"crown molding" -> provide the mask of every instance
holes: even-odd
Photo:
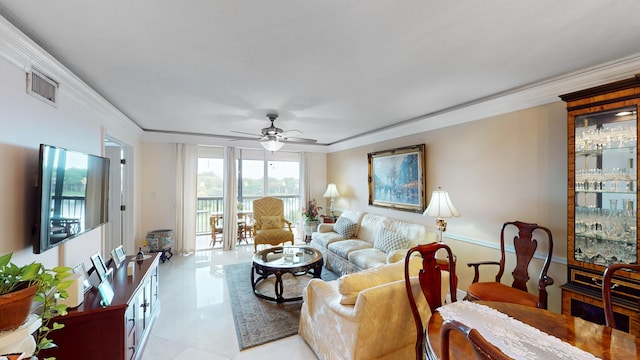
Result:
[[[560,101],[559,95],[612,82],[632,77],[640,71],[640,53],[632,56],[620,59],[592,67],[517,88],[467,103],[404,121],[389,127],[357,136],[351,139],[329,145],[329,152],[339,151],[406,136],[459,124],[465,123],[524,109]]]
[[[142,130],[129,118],[79,78],[67,68],[4,18],[0,16],[0,57],[27,74],[33,67],[59,83],[59,92],[67,96],[76,102],[95,112],[103,119],[101,123],[107,128],[125,134],[133,135],[137,138],[141,136]],[[129,139],[130,142],[137,139]]]
[[[391,126],[358,135],[329,145],[318,144],[308,150],[318,152],[335,152],[455,125],[559,101],[559,95],[631,77],[640,70],[640,54],[631,56],[517,88],[463,104],[403,121]],[[49,76],[60,84],[59,91],[100,115],[106,128],[133,137],[128,141],[134,141],[138,139],[167,142],[169,134],[148,134],[133,121],[94,90],[4,18],[0,16],[0,57],[26,73],[34,67]],[[190,143],[196,140],[203,140],[202,136],[189,136],[183,133],[180,138]],[[207,137],[206,142],[220,142]]]

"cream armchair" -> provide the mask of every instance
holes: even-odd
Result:
[[[254,253],[257,249],[257,244],[263,244],[276,245],[289,242],[293,245],[294,241],[294,236],[291,227],[291,223],[284,218],[284,202],[280,199],[269,197],[265,197],[253,201],[254,229],[255,233],[254,242]]]
[[[404,260],[360,272],[346,275],[334,281],[326,282],[313,278],[304,290],[299,333],[321,360],[334,360],[411,359],[415,357],[416,328],[407,295],[404,279]],[[423,314],[430,314],[430,310],[418,283],[416,276],[411,281],[417,305]],[[448,290],[448,273],[443,272],[443,302]],[[420,258],[412,259],[410,268],[417,273],[421,267]],[[426,324],[430,316],[426,315],[422,321]]]

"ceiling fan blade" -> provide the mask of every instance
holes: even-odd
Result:
[[[318,141],[314,139],[303,138],[297,137],[287,137],[286,134],[301,134],[302,132],[298,130],[290,130],[284,131],[283,129],[279,128],[274,125],[274,121],[277,119],[278,115],[272,113],[266,115],[272,124],[268,127],[261,129],[261,134],[254,134],[246,132],[241,131],[237,131],[231,130],[231,132],[241,134],[255,136],[257,141],[270,141],[287,142],[305,144],[314,144]]]
[[[286,142],[306,143],[317,143],[317,140],[315,139],[304,138],[296,137],[285,137],[283,140]]]
[[[301,134],[302,132],[298,130],[288,130],[284,131],[278,134],[284,136],[289,133],[294,133]]]
[[[240,134],[249,135],[255,137],[261,138],[264,135],[259,134],[251,133],[246,132],[238,131],[231,130],[231,132]]]

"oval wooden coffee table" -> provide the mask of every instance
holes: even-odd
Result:
[[[252,286],[255,295],[266,300],[275,301],[279,303],[302,300],[302,296],[287,298],[283,297],[284,287],[282,279],[282,274],[289,273],[295,276],[305,275],[309,273],[315,278],[320,278],[323,265],[323,258],[321,253],[316,249],[306,246],[287,246],[283,247],[273,247],[260,251],[253,256],[251,276]],[[275,297],[268,296],[259,292],[256,287],[259,282],[271,275],[275,275]],[[258,277],[254,278],[257,273]]]

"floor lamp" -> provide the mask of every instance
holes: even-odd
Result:
[[[443,242],[443,233],[446,229],[447,222],[446,222],[445,218],[452,217],[457,217],[461,214],[457,211],[452,203],[447,191],[442,190],[440,186],[437,190],[433,191],[429,205],[423,214],[425,216],[436,217],[436,224],[439,230],[439,235],[438,242]]]

